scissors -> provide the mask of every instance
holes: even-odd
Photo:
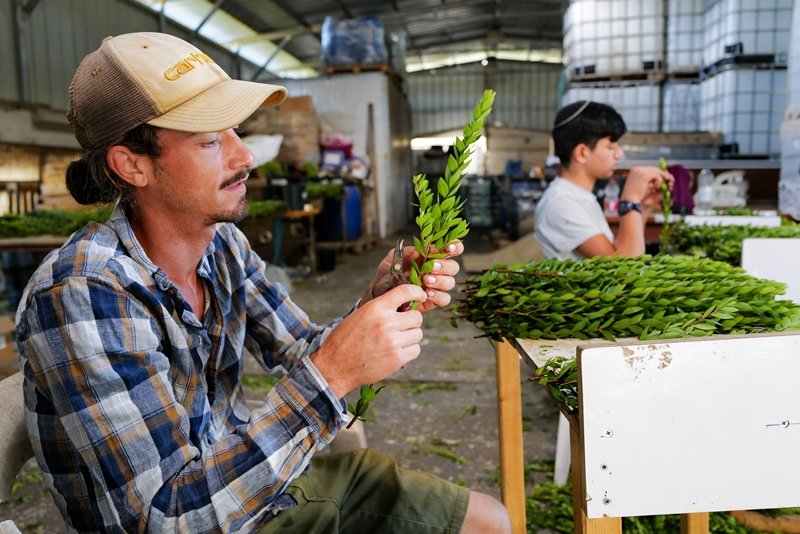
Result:
[[[395,246],[389,273],[383,277],[381,281],[374,286],[373,292],[373,296],[377,297],[385,293],[391,289],[399,285],[404,284],[409,282],[403,272],[403,259],[404,239],[398,239]],[[401,306],[401,311],[408,309],[408,303]]]

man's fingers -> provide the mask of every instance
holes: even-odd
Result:
[[[387,304],[396,308],[400,307],[401,305],[411,301],[416,301],[423,302],[428,299],[425,292],[422,288],[412,284],[401,284],[387,292],[386,294],[381,297]]]

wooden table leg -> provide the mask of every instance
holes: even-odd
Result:
[[[709,513],[692,513],[690,514],[682,514],[680,521],[680,534],[708,534],[709,530],[710,520]]]
[[[588,518],[584,506],[586,497],[585,493],[584,472],[583,445],[577,429],[570,425],[571,478],[572,482],[572,492],[574,527],[574,534],[622,534],[622,518]]]
[[[526,534],[524,462],[523,451],[520,360],[519,353],[506,341],[496,343],[497,396],[498,400],[500,458],[502,501],[510,514],[513,534]]]

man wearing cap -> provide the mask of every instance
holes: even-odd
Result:
[[[401,469],[388,457],[367,449],[313,459],[315,450],[328,444],[348,420],[343,396],[362,384],[380,381],[419,355],[422,315],[418,310],[398,312],[400,305],[416,299],[423,311],[448,304],[462,245],[453,245],[422,288],[403,284],[381,295],[373,289],[388,272],[391,255],[383,261],[359,304],[344,317],[324,326],[314,325],[281,288],[265,279],[265,266],[233,223],[246,216],[245,183],[254,158],[232,129],[260,106],[280,104],[286,93],[282,87],[233,80],[206,54],[178,38],[159,33],[135,33],[108,38],[81,62],[71,82],[69,119],[85,154],[67,170],[67,184],[74,198],[84,204],[115,202],[117,207],[106,224],[90,223],[45,259],[27,286],[17,313],[17,333],[29,433],[42,474],[68,527],[77,531],[282,532],[510,532],[508,517],[499,501],[426,474]],[[246,352],[268,372],[282,376],[259,408],[250,411],[244,401],[241,380]]]

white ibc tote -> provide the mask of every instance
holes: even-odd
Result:
[[[795,3],[792,17],[791,42],[797,46],[790,47],[788,62],[788,104],[785,119],[780,128],[781,148],[781,167],[779,185],[779,207],[780,211],[796,219],[800,219],[800,46],[797,45],[800,41],[800,3]]]

